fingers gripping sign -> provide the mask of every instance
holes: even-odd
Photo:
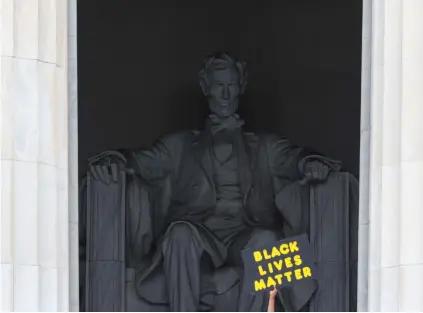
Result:
[[[270,291],[270,297],[275,298],[277,294],[278,291],[275,284],[273,290]]]
[[[275,312],[275,299],[278,292],[278,291],[275,284],[274,287],[274,289],[270,291],[269,295],[268,312]]]

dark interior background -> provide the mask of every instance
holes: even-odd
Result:
[[[357,175],[359,167],[361,42],[361,1],[353,0],[213,0],[157,0],[151,1],[129,0],[78,0],[79,163],[81,175],[86,169],[87,158],[105,149],[118,148],[133,148],[151,145],[160,134],[177,130],[201,127],[207,112],[198,84],[197,75],[205,55],[216,50],[225,50],[248,62],[250,75],[249,88],[241,102],[241,114],[250,130],[267,130],[280,133],[300,145],[308,145],[330,156],[344,161],[346,169]]]

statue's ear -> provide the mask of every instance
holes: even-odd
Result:
[[[241,79],[240,93],[241,95],[245,93],[247,86],[247,78],[246,63],[244,62],[237,62],[236,65],[237,68],[239,73],[240,73]]]
[[[244,94],[247,88],[247,80],[244,80],[241,84],[240,93],[241,95]]]
[[[205,96],[208,96],[208,88],[206,82],[203,78],[200,78],[200,86],[202,91]]]

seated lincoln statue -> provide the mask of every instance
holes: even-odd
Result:
[[[239,290],[236,297],[230,298],[236,311],[267,311],[268,292],[252,294],[247,285],[242,283],[243,271],[241,251],[246,248],[258,247],[265,243],[282,239],[287,236],[283,222],[288,208],[278,195],[290,184],[301,181],[308,184],[323,184],[330,174],[340,171],[340,163],[324,156],[311,149],[294,146],[287,139],[274,134],[245,132],[243,128],[244,122],[237,114],[240,99],[247,87],[247,76],[245,64],[224,53],[217,53],[206,58],[199,74],[201,89],[207,99],[210,113],[202,130],[179,131],[159,138],[153,146],[147,149],[110,151],[104,152],[90,159],[90,176],[93,180],[110,186],[116,182],[116,169],[122,171],[137,182],[126,185],[132,195],[128,202],[128,228],[127,233],[130,238],[128,257],[135,271],[133,287],[140,298],[150,293],[151,297],[167,305],[169,311],[214,311],[215,296],[238,282]],[[286,303],[291,303],[291,309],[301,311],[317,288],[316,282],[311,280],[283,292],[282,297]],[[225,265],[235,270],[217,274]],[[163,278],[149,283],[159,271]],[[148,208],[141,204],[148,201]]]

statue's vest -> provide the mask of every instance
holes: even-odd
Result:
[[[213,213],[216,202],[215,186],[213,176],[213,164],[210,150],[212,143],[208,132],[203,132],[195,135],[189,140],[185,141],[181,156],[179,169],[171,179],[172,196],[166,216],[168,223],[178,220],[186,220],[196,222],[201,222]],[[243,198],[245,222],[254,226],[271,227],[279,224],[275,214],[273,179],[270,172],[267,155],[272,152],[268,150],[268,144],[266,136],[259,137],[255,135],[239,132],[234,144],[234,152],[238,154],[240,186]]]

